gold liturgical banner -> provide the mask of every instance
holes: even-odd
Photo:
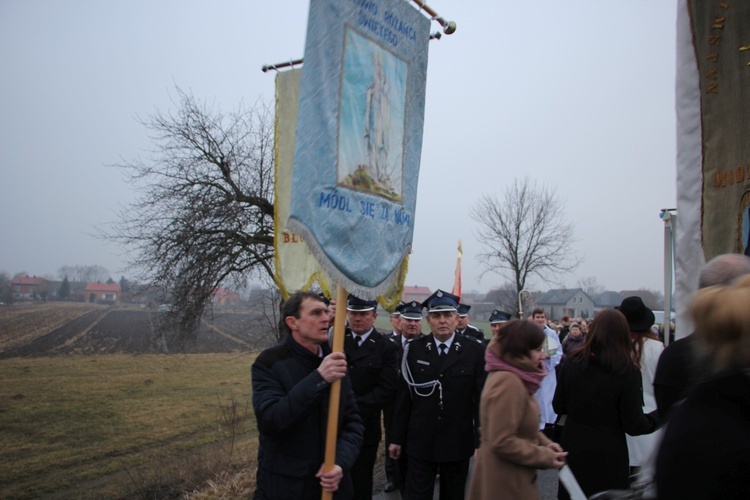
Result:
[[[688,5],[699,76],[702,149],[702,170],[703,176],[701,218],[701,235],[703,250],[706,261],[720,254],[732,252],[750,254],[750,140],[750,101],[748,94],[750,87],[750,3],[737,1],[719,1],[691,0]]]
[[[291,183],[294,155],[301,69],[295,69],[278,73],[276,77],[275,163],[275,236],[274,243],[276,256],[275,261],[276,279],[281,295],[285,300],[291,293],[301,290],[307,290],[317,281],[324,293],[330,297],[331,293],[327,280],[321,268],[312,254],[301,238],[286,227],[289,214]]]

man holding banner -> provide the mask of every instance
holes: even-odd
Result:
[[[258,466],[255,499],[320,499],[321,488],[328,492],[337,492],[341,498],[352,498],[353,488],[349,472],[359,452],[364,429],[346,373],[347,365],[343,352],[332,352],[328,345],[329,314],[327,306],[315,292],[299,292],[291,296],[283,305],[281,325],[288,337],[279,344],[262,352],[257,358],[252,367],[253,406],[256,416],[259,433]],[[331,384],[338,380],[342,381],[335,465],[330,471],[324,471],[324,447],[329,396]]]

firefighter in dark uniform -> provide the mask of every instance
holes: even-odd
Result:
[[[405,499],[413,500],[432,500],[436,477],[439,473],[439,496],[441,500],[463,499],[470,460],[479,444],[478,406],[486,374],[484,370],[484,349],[481,344],[456,334],[458,297],[439,289],[424,302],[431,334],[408,342],[405,347],[403,367],[392,428],[392,439],[388,450],[394,458],[399,458],[402,448],[408,452],[408,464]]]
[[[485,345],[489,342],[484,337],[484,332],[469,323],[470,319],[469,312],[472,306],[464,304],[459,304],[457,310],[458,313],[457,332],[458,333]]]
[[[347,305],[347,316],[349,326],[346,331],[344,347],[348,365],[348,374],[365,429],[363,443],[359,454],[351,470],[351,474],[354,485],[354,499],[371,499],[373,488],[373,473],[379,444],[382,436],[381,425],[381,413],[385,405],[395,397],[398,377],[399,352],[396,346],[373,327],[377,314],[377,302],[364,300],[350,294]]]
[[[489,320],[493,336],[498,334],[502,325],[511,319],[511,315],[501,310],[495,309],[491,314]]]
[[[416,301],[399,304],[401,334],[397,337],[388,337],[399,347],[399,364],[401,361],[405,344],[413,339],[423,337],[422,328],[422,304]],[[386,446],[387,457],[386,462],[386,485],[384,491],[389,492],[400,489],[403,497],[405,493],[405,482],[408,463],[406,451],[403,447],[398,460],[391,458]],[[386,432],[386,445],[391,441],[391,427],[395,406],[395,401],[388,404],[384,409],[384,424]],[[393,464],[390,475],[388,465],[389,461]]]
[[[386,478],[386,483],[384,489],[385,492],[391,492],[398,489],[399,479],[398,465],[396,460],[392,459],[389,454],[387,449],[388,437],[390,433],[390,422],[392,418],[394,406],[394,401],[390,401],[383,409],[383,420],[386,436],[386,445],[384,453],[384,470]],[[401,319],[401,308],[405,305],[403,301],[399,301],[395,309],[390,316],[390,322],[392,326],[392,330],[389,334],[385,334],[386,338],[399,347],[399,363],[400,361],[400,353],[402,352]]]
[[[400,338],[401,333],[400,328],[401,313],[400,309],[405,304],[400,300],[395,309],[390,316],[390,321],[392,328],[392,332],[383,334],[390,340],[394,340]]]

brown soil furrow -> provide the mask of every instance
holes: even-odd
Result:
[[[37,304],[6,306],[0,309],[0,353],[29,344],[70,322],[101,306],[85,304],[69,304],[48,303],[44,304]]]
[[[90,324],[64,342],[63,345],[57,346],[52,349],[54,351],[58,351],[62,349],[67,349],[84,338],[89,332],[93,328],[106,316],[112,311],[110,309],[105,311],[99,311],[99,314],[92,315],[92,318],[86,317],[87,320],[91,320]]]
[[[115,353],[211,353],[256,350],[276,343],[276,338],[266,320],[251,308],[246,313],[213,311],[210,318],[204,320],[197,331],[183,338],[173,330],[159,330],[157,322],[158,313],[145,308],[55,302],[46,304],[18,304],[0,307],[0,358],[72,354]]]
[[[66,321],[58,327],[38,335],[34,338],[23,344],[0,352],[0,358],[46,355],[52,354],[57,350],[62,348],[69,339],[82,330],[86,326],[96,322],[109,311],[106,309],[91,310]]]
[[[234,342],[243,346],[248,347],[249,345],[247,342],[232,335],[223,331],[215,325],[209,323],[202,319],[202,323],[210,330]]]

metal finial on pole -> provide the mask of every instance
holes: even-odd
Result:
[[[295,65],[299,65],[303,63],[303,58],[298,59],[272,65],[265,65],[261,68],[264,73],[270,70],[278,70],[287,67],[294,67]]]
[[[453,34],[456,31],[457,27],[456,23],[453,21],[447,21],[442,17],[437,14],[432,8],[428,6],[424,0],[411,0],[415,3],[423,10],[429,14],[431,18],[437,21],[443,28],[444,33],[447,35]]]

